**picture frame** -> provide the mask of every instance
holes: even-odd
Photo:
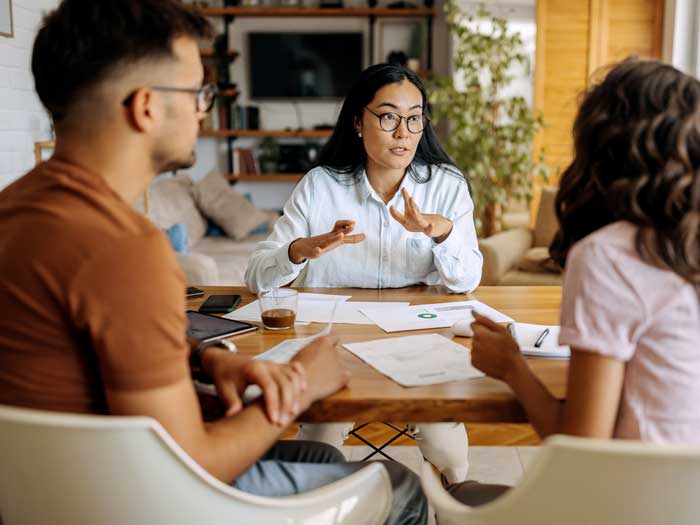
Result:
[[[14,36],[13,18],[12,7],[12,0],[0,0],[0,36],[11,38],[15,37]]]

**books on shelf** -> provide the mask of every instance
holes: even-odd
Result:
[[[235,174],[249,175],[253,174],[256,175],[260,173],[259,164],[253,153],[253,148],[235,148],[233,154],[233,170]]]

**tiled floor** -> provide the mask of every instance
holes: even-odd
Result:
[[[485,483],[512,485],[517,483],[539,449],[537,446],[513,447],[481,446],[481,447],[469,446],[469,457],[470,465],[468,478]],[[417,447],[413,446],[391,446],[384,450],[387,454],[408,467],[419,475],[423,459]],[[344,446],[342,450],[348,461],[359,461],[369,454],[369,447],[357,446]],[[433,516],[428,523],[431,525],[435,523]],[[383,459],[378,454],[371,459]]]

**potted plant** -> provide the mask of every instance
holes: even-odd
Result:
[[[261,173],[277,173],[279,162],[279,143],[274,138],[268,137],[261,141],[259,148],[258,162],[259,162]]]
[[[523,50],[523,41],[518,33],[509,33],[507,20],[493,16],[481,6],[475,16],[463,12],[454,0],[447,0],[445,7],[447,21],[453,37],[454,52],[452,77],[435,77],[430,84],[430,100],[435,121],[445,120],[449,131],[444,141],[445,148],[471,183],[477,227],[483,236],[489,236],[500,230],[503,207],[507,202],[531,201],[534,176],[548,179],[548,170],[542,163],[542,153],[533,158],[532,143],[536,134],[543,126],[542,116],[533,114],[523,96],[503,96],[503,89],[513,81],[512,67],[520,65],[529,68],[529,61]],[[485,32],[477,19],[490,21],[490,29]]]

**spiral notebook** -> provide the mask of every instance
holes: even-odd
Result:
[[[569,346],[558,344],[560,327],[552,325],[542,325],[523,323],[511,323],[509,327],[511,334],[518,343],[524,356],[533,357],[560,359],[570,359],[570,350]],[[548,332],[543,338],[539,347],[534,345],[542,336],[546,329]]]

